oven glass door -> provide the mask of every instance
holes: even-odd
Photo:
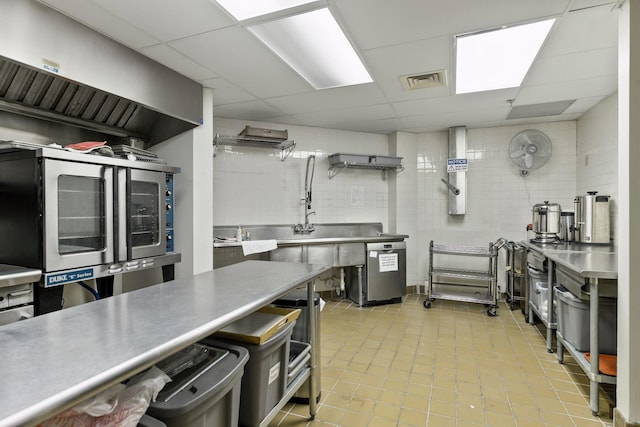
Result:
[[[113,169],[107,166],[69,162],[49,159],[44,159],[44,165],[45,257],[46,271],[54,271],[114,262],[113,233]]]
[[[166,181],[165,174],[161,172],[147,171],[132,169],[130,176],[128,208],[129,234],[128,239],[131,257],[133,259],[163,255],[166,253],[166,218],[164,202],[165,201]]]

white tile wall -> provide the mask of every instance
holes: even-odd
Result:
[[[247,125],[276,129],[287,129],[297,145],[290,158],[282,162],[277,151],[239,147],[219,147],[217,157],[213,160],[214,176],[214,225],[299,223],[304,219],[302,202],[306,159],[311,152],[317,155],[313,191],[313,209],[318,213],[310,220],[317,223],[382,221],[385,230],[408,234],[407,275],[409,284],[423,284],[428,271],[428,244],[431,239],[438,243],[483,246],[501,237],[517,241],[533,236],[524,229],[532,220],[532,205],[546,201],[559,203],[564,210],[572,210],[575,195],[593,189],[615,195],[617,162],[615,150],[601,144],[603,140],[616,141],[616,101],[615,97],[605,100],[578,122],[572,121],[473,129],[467,129],[467,155],[470,163],[467,178],[467,215],[449,216],[447,189],[440,180],[446,177],[448,150],[447,131],[421,134],[397,133],[391,136],[216,118],[214,124],[215,133],[235,135]],[[553,145],[552,157],[547,164],[523,178],[507,157],[509,142],[516,133],[528,128],[541,130],[549,136]],[[402,156],[405,169],[392,180],[382,181],[380,171],[344,170],[332,179],[327,178],[328,155],[336,152],[397,155]],[[590,160],[589,167],[581,164],[587,154]],[[365,194],[361,203],[357,198],[357,194]]]
[[[422,134],[418,141],[417,215],[416,238],[422,244],[417,255],[418,263],[416,276],[426,278],[428,266],[428,243],[431,239],[440,244],[458,244],[476,246],[485,246],[501,237],[516,241],[526,238],[526,225],[532,222],[532,208],[534,204],[549,201],[558,203],[564,207],[572,207],[576,189],[575,175],[576,122],[558,122],[527,125],[472,129],[467,129],[467,156],[469,160],[469,169],[467,173],[467,214],[460,216],[448,215],[448,191],[440,179],[446,178],[446,162],[448,155],[448,132]],[[509,142],[516,133],[527,128],[537,129],[546,133],[551,139],[553,146],[552,156],[548,163],[540,169],[531,171],[528,176],[522,178],[518,169],[511,164],[508,155]]]
[[[588,191],[597,191],[601,194],[611,196],[610,207],[612,240],[616,242],[617,222],[618,171],[617,146],[618,137],[617,106],[618,98],[617,93],[605,99],[595,106],[578,121],[577,136],[578,141],[576,162],[577,166],[577,194],[584,195]]]
[[[312,210],[317,213],[309,218],[315,223],[356,222],[383,222],[384,229],[388,229],[388,181],[383,181],[381,172],[374,170],[346,169],[332,179],[328,177],[328,155],[339,152],[348,153],[389,155],[388,137],[384,135],[236,120],[216,118],[214,122],[214,132],[225,135],[237,135],[246,125],[274,129],[288,129],[289,137],[297,143],[290,157],[283,161],[279,160],[280,151],[274,150],[233,146],[220,146],[213,161],[214,225],[257,224],[296,224],[304,221],[304,206],[302,202],[307,158],[309,154],[316,154],[316,164],[314,176]]]

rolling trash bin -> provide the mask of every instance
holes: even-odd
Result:
[[[146,413],[168,427],[203,427],[207,426],[234,427],[238,426],[241,388],[241,380],[249,355],[245,348],[225,343],[220,343],[214,347],[201,344],[194,344],[155,365],[173,379],[160,392],[155,402],[152,402]]]
[[[274,305],[281,307],[301,309],[301,315],[299,316],[293,329],[292,339],[299,342],[311,344],[308,328],[308,297],[306,289],[299,289],[291,292],[278,300],[274,301]],[[321,384],[320,347],[320,297],[318,293],[314,293],[313,312],[316,321],[315,338],[316,347],[312,349],[315,353],[317,362],[316,366],[316,375],[315,390],[316,402],[320,402],[321,390]],[[291,400],[300,403],[309,403],[309,382],[308,378],[295,394]],[[296,349],[292,345],[291,349],[292,353]]]

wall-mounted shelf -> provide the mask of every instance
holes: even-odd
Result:
[[[237,136],[216,134],[214,141],[214,158],[216,155],[218,145],[233,146],[241,146],[279,150],[281,151],[280,160],[284,161],[291,153],[295,147],[296,143],[292,140],[282,140],[270,138],[263,138],[251,136]]]
[[[328,174],[330,180],[343,170],[348,168],[357,169],[373,169],[382,171],[382,179],[386,180],[388,171],[392,171],[396,173],[404,169],[401,163],[402,157],[398,157],[358,154],[352,154],[336,153],[328,157],[330,164]]]

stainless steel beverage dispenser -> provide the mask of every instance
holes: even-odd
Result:
[[[560,232],[560,224],[561,206],[557,203],[551,203],[548,201],[543,201],[545,202],[534,205],[533,210],[533,230],[536,237],[532,241],[543,243],[553,242],[557,240]]]
[[[597,191],[589,191],[586,195],[578,196],[574,199],[575,215],[575,240],[584,243],[593,243],[606,244],[610,242],[610,196],[604,195],[597,195]]]

